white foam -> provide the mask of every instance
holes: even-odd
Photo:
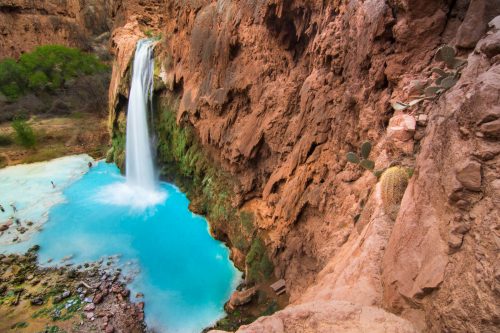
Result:
[[[119,182],[121,183],[115,183],[104,187],[96,194],[95,198],[98,202],[118,206],[127,206],[137,210],[141,210],[164,203],[167,197],[167,193],[165,191],[157,190],[149,190],[139,186],[130,185],[129,183]]]

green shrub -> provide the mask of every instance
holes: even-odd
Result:
[[[6,59],[0,62],[0,91],[7,99],[11,100],[15,100],[23,94],[26,87],[25,77],[24,72],[22,66],[17,63],[14,59]]]
[[[43,89],[49,86],[49,79],[46,74],[42,71],[36,71],[36,72],[31,75],[30,74],[29,80],[28,87],[34,90],[38,90]]]
[[[36,144],[36,137],[34,132],[30,125],[23,119],[17,118],[12,122],[12,126],[16,134],[16,138],[18,141],[23,147],[30,148],[34,147]]]
[[[58,45],[45,45],[37,48],[33,51],[22,55],[17,62],[13,59],[8,58],[0,61],[0,92],[10,100],[15,100],[30,90],[35,92],[45,90],[52,91],[61,88],[68,81],[73,78],[80,76],[93,74],[107,70],[109,68],[100,62],[95,56],[87,54],[77,49]]]

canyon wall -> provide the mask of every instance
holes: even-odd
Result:
[[[121,4],[121,0],[0,0],[0,59],[7,57],[17,57],[22,53],[30,51],[39,45],[50,44],[59,44],[96,52],[106,53],[107,49],[108,32],[112,29],[116,13]]]
[[[500,4],[498,0],[420,1],[415,0],[321,1],[310,0],[234,1],[150,1],[146,7],[141,0],[126,0],[119,9],[120,23],[113,31],[112,44],[116,59],[110,92],[110,120],[115,132],[127,98],[127,73],[136,41],[150,29],[160,38],[156,47],[157,79],[164,81],[156,93],[171,97],[178,127],[191,129],[204,152],[232,180],[229,200],[234,209],[253,212],[256,232],[262,239],[274,265],[274,276],[285,279],[291,303],[287,308],[241,329],[237,332],[330,332],[337,330],[395,332],[495,332],[500,323],[498,299],[500,274],[498,270],[500,165],[499,124],[500,60]],[[382,189],[377,177],[345,159],[347,151],[355,151],[367,139],[375,144],[371,156],[378,171],[398,164],[414,171],[394,220],[384,209]],[[445,43],[455,46],[460,57],[468,60],[457,83],[439,95],[397,112],[390,103],[410,101],[423,81],[431,82],[433,66],[445,69],[435,57],[437,48]],[[218,225],[218,235],[235,244],[229,225]]]

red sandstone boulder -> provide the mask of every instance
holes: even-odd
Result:
[[[236,291],[232,294],[230,299],[228,303],[228,306],[229,310],[233,310],[239,306],[249,303],[252,299],[255,294],[256,294],[257,290],[255,287],[253,287],[243,291]]]

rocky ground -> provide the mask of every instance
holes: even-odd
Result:
[[[130,292],[124,283],[119,269],[112,269],[113,258],[108,258],[105,262],[89,263],[76,267],[68,263],[61,263],[62,267],[54,268],[42,268],[37,265],[37,247],[33,247],[25,255],[0,255],[0,331],[5,332],[84,332],[145,332],[144,315],[144,302],[132,303],[130,299]]]

